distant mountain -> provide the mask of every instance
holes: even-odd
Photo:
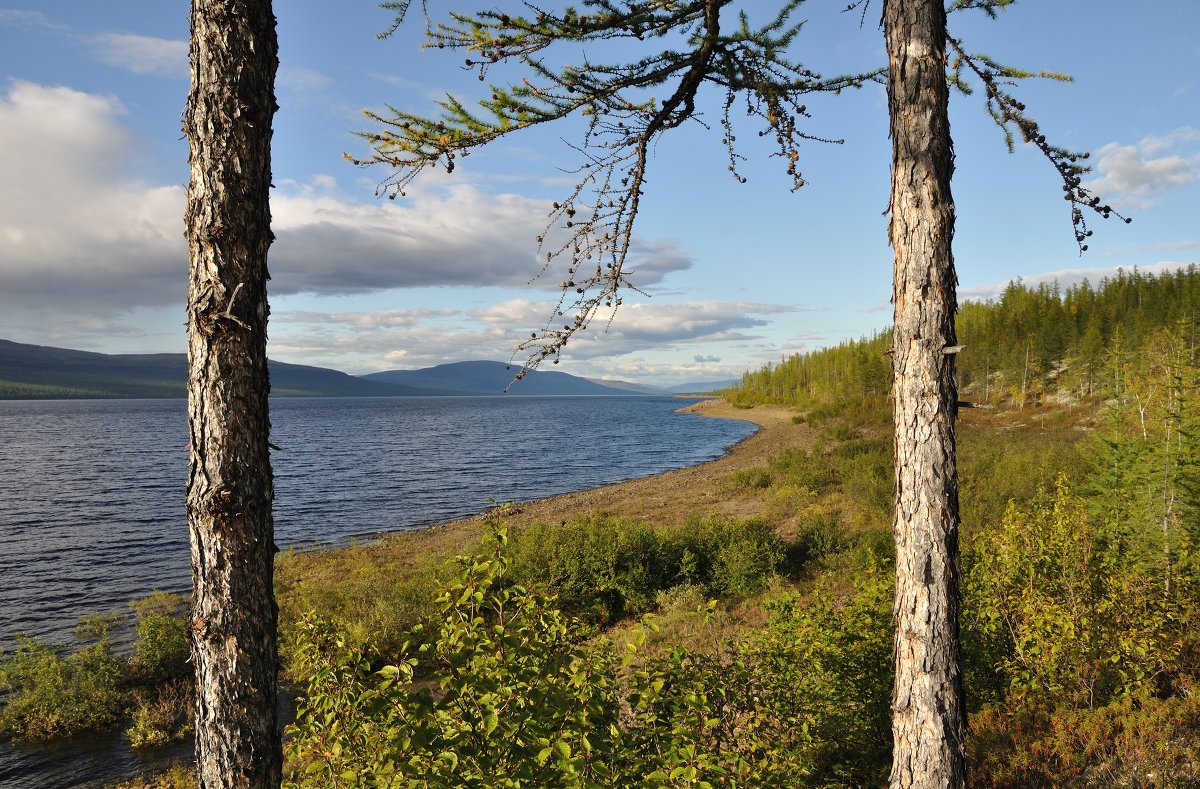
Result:
[[[358,377],[330,369],[268,360],[272,395],[301,397],[426,396],[500,395],[507,389],[511,396],[550,395],[624,396],[668,394],[680,388],[667,390],[621,381],[592,380],[555,371],[528,371],[520,381],[512,381],[520,367],[489,361],[456,362],[418,370],[394,370]],[[0,340],[0,399],[133,398],[183,398],[186,394],[186,356],[182,354],[105,354]]]
[[[364,375],[365,380],[423,388],[436,388],[454,390],[474,394],[498,395],[507,389],[509,395],[523,396],[538,395],[573,395],[626,396],[643,393],[594,382],[587,379],[560,372],[535,370],[527,372],[520,381],[513,380],[520,366],[490,361],[464,361],[415,370],[395,370]]]
[[[631,382],[618,380],[593,378],[587,378],[586,380],[599,385],[624,391],[627,395],[637,395],[660,396],[672,394],[670,391],[664,388]]]
[[[291,364],[268,360],[272,394],[276,396],[321,396],[352,397],[375,396],[449,396],[466,394],[460,391],[411,387],[403,385],[371,381],[339,371],[326,368]]]
[[[17,343],[0,339],[0,399],[123,398],[173,398],[186,396],[186,354],[133,354],[113,355]],[[273,396],[397,396],[454,394],[458,392],[432,391],[365,380],[334,370],[268,361]]]
[[[692,382],[675,385],[668,387],[667,391],[676,394],[703,394],[712,393],[732,387],[740,384],[740,380],[728,379],[720,381]]]

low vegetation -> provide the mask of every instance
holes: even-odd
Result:
[[[797,410],[781,429],[816,431],[818,440],[710,480],[716,495],[672,523],[653,525],[615,513],[578,511],[504,527],[502,511],[482,544],[455,532],[422,544],[399,537],[376,545],[280,557],[277,576],[286,677],[301,687],[297,719],[288,732],[288,783],[297,786],[441,786],[870,786],[884,783],[889,766],[893,569],[891,533],[891,436],[886,397],[847,372],[838,396],[770,389],[786,379],[778,367],[751,376],[738,396],[747,410],[774,399]],[[1026,381],[1024,403],[1009,379],[988,378],[994,409],[963,409],[959,425],[964,583],[962,629],[968,695],[971,780],[976,787],[1200,786],[1200,637],[1192,626],[1200,612],[1200,364],[1189,327],[1140,325],[1138,353],[1130,353],[1128,314],[1090,311],[1108,345],[1100,365],[1110,372],[1086,394],[1071,362],[1060,359]],[[174,712],[187,692],[178,599],[155,595],[134,605],[139,639],[129,658],[113,655],[105,618],[85,622],[78,647],[66,651],[27,640],[0,662],[0,678],[9,694],[0,718],[6,736],[39,737],[126,721],[133,739],[149,746],[187,726]],[[789,368],[846,372],[863,347],[851,345]],[[738,502],[738,516],[705,508],[723,497]],[[1009,289],[1003,310],[1014,310],[1024,291]],[[1103,283],[1096,303],[1119,302]],[[1150,278],[1133,278],[1124,287],[1149,287]]]
[[[489,553],[460,558],[432,616],[391,653],[350,639],[315,614],[301,620],[305,649],[296,669],[308,678],[298,720],[290,732],[290,779],[295,785],[490,786],[505,776],[515,786],[621,786],[647,778],[662,786],[740,785],[775,786],[880,785],[889,768],[893,568],[883,503],[871,495],[890,460],[870,418],[845,423],[824,453],[786,452],[766,465],[767,484],[749,486],[770,507],[778,489],[807,490],[796,510],[779,512],[804,524],[785,537],[762,519],[695,518],[663,531],[601,514],[497,534]],[[1051,447],[1042,427],[1015,412],[973,418],[964,425],[965,480],[984,473],[996,486],[971,485],[975,517],[966,540],[963,633],[968,675],[973,781],[977,786],[1182,786],[1200,781],[1193,749],[1197,727],[1200,639],[1187,627],[1200,605],[1200,571],[1182,535],[1171,557],[1149,548],[1161,544],[1159,523],[1113,530],[1098,493],[1077,490],[1077,479],[1094,474],[1096,438],[1053,424]],[[726,616],[720,641],[690,637],[713,624]],[[1050,481],[1027,473],[1052,461]],[[771,560],[743,566],[742,559],[767,555]],[[1002,446],[991,437],[1004,425]]]
[[[114,652],[110,636],[112,629],[126,624],[127,617],[122,612],[85,618],[75,630],[75,645],[50,645],[31,638],[19,638],[16,650],[0,655],[0,690],[6,694],[0,712],[0,738],[22,740],[43,740],[128,725],[127,732],[134,747],[158,746],[187,734],[191,713],[190,666],[185,632],[184,601],[176,595],[158,592],[131,602],[136,638],[131,655],[121,656]]]
[[[305,653],[310,681],[292,740],[292,781],[351,785],[363,775],[389,786],[416,785],[408,764],[420,764],[434,786],[486,785],[518,768],[496,756],[517,732],[543,732],[517,744],[517,759],[530,773],[512,785],[615,786],[648,776],[660,786],[741,785],[795,786],[880,785],[889,771],[893,568],[890,537],[892,457],[887,401],[870,379],[872,338],[751,374],[735,397],[743,408],[776,401],[799,409],[794,423],[821,432],[813,449],[791,448],[726,477],[725,495],[758,502],[754,519],[694,516],[664,529],[597,513],[514,530],[512,543],[463,562],[459,580],[445,589],[431,627],[416,628],[398,651],[376,650],[371,643],[329,642],[329,626],[314,618],[304,624],[337,648]],[[966,389],[1001,408],[962,411],[959,436],[964,568],[962,632],[967,675],[972,783],[983,787],[1196,785],[1200,638],[1188,626],[1200,611],[1197,510],[1200,492],[1200,372],[1192,328],[1183,324],[1150,326],[1125,312],[1095,306],[1131,301],[1116,291],[1160,288],[1162,282],[1136,275],[1068,293],[1072,303],[1094,301],[1061,359],[1024,369],[1019,390],[1003,367],[967,382]],[[523,688],[509,671],[531,660],[559,693],[547,718],[502,692],[480,699],[464,687]],[[645,760],[644,678],[658,688],[685,688],[687,698],[654,708],[654,759]],[[322,715],[351,709],[370,743],[335,749],[342,735],[319,728]],[[1105,340],[1098,362],[1110,375],[1083,386],[1075,366],[1091,359],[1073,344],[1098,331]],[[1058,294],[1012,287],[992,310],[996,318]],[[509,605],[537,615],[501,623]],[[487,656],[503,650],[507,668],[479,655],[482,642]],[[729,725],[746,736],[735,744],[722,739]],[[505,652],[503,638],[514,627],[522,634]],[[464,637],[463,626],[501,642]],[[552,669],[538,662],[552,653],[563,659]],[[720,639],[695,637],[716,626]],[[354,669],[331,680],[333,666]]]

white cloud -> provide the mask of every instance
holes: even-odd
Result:
[[[311,92],[320,91],[333,85],[333,80],[330,76],[314,70],[302,67],[281,65],[278,70],[275,87],[300,92]]]
[[[368,370],[421,367],[466,359],[509,360],[521,340],[544,325],[554,311],[553,303],[513,298],[490,307],[467,311],[441,310],[390,310],[342,313],[284,311],[274,315],[270,350],[273,358]],[[609,325],[604,316],[583,333],[576,335],[563,353],[567,368],[590,368],[592,374],[608,374],[641,362],[615,360],[651,350],[657,355],[677,350],[692,358],[685,371],[724,374],[729,370],[716,365],[721,358],[708,353],[710,344],[753,340],[755,331],[769,322],[764,316],[794,311],[786,306],[740,302],[700,301],[665,304],[641,303],[622,307]],[[686,349],[704,346],[702,355]]]
[[[153,186],[132,180],[120,170],[136,141],[119,122],[125,110],[115,98],[91,95],[68,89],[15,81],[0,99],[0,171],[5,174],[0,196],[0,305],[24,308],[52,307],[104,315],[140,304],[157,304],[181,300],[184,288],[183,187]]]
[[[135,176],[130,162],[137,140],[121,123],[125,110],[115,98],[16,81],[0,97],[0,172],[5,174],[0,196],[0,306],[34,309],[45,307],[107,315],[134,307],[181,303],[185,292],[186,250],[183,238],[184,186],[147,184]],[[353,201],[336,193],[332,177],[318,176],[306,183],[282,182],[272,197],[273,227],[278,237],[270,252],[271,293],[351,294],[407,287],[448,286],[526,286],[540,271],[534,238],[542,232],[549,206],[545,202],[512,194],[490,194],[464,181],[427,181],[405,201]],[[687,268],[692,260],[673,241],[638,241],[628,264],[638,285],[653,286],[671,272]],[[552,274],[534,281],[535,289],[557,289],[559,277]]]
[[[1155,249],[1161,251],[1181,251],[1189,249],[1200,248],[1200,240],[1193,239],[1174,242],[1166,242],[1155,245]]]
[[[1057,282],[1064,289],[1079,284],[1086,278],[1094,287],[1103,279],[1115,277],[1120,270],[1131,272],[1131,268],[1127,266],[1112,266],[1093,268],[1069,268],[1051,272],[1020,276],[1009,280],[962,288],[957,289],[959,302],[972,301],[984,301],[999,298],[1011,281],[1019,281],[1023,284],[1030,287]],[[1186,267],[1189,263],[1177,261],[1162,261],[1150,265],[1136,267],[1143,274],[1157,274]]]
[[[414,310],[386,309],[369,312],[350,312],[328,313],[313,311],[288,311],[277,313],[274,318],[288,323],[316,325],[320,324],[338,326],[357,331],[368,331],[417,326],[427,319],[459,315],[458,311],[446,309],[438,310],[420,309]]]
[[[543,232],[549,203],[513,194],[491,194],[461,180],[413,187],[403,201],[352,202],[334,193],[308,185],[278,189],[272,199],[273,228],[278,235],[271,252],[273,287],[279,293],[311,292],[333,294],[361,293],[400,287],[454,286],[500,286],[557,289],[560,278],[554,275],[537,276],[545,259],[538,259],[535,238]],[[671,272],[688,268],[692,260],[672,241],[636,241],[627,267],[638,286],[655,285]]]
[[[1185,126],[1162,136],[1146,136],[1135,145],[1107,144],[1098,150],[1096,168],[1100,175],[1085,185],[1108,202],[1130,209],[1144,209],[1152,206],[1163,192],[1189,185],[1196,180],[1200,156],[1196,151],[1196,144],[1200,142],[1200,130]]]
[[[26,30],[42,29],[60,32],[67,28],[54,21],[44,13],[37,11],[10,9],[0,9],[0,25],[11,26]]]
[[[186,75],[188,66],[188,41],[158,38],[134,34],[109,32],[91,36],[91,44],[95,55],[101,62],[139,74],[177,77]]]
[[[1144,155],[1151,156],[1176,148],[1182,145],[1191,144],[1200,142],[1200,130],[1189,127],[1182,127],[1162,136],[1147,136],[1138,142],[1138,148]]]
[[[629,354],[651,347],[660,349],[681,346],[697,342],[720,342],[749,339],[755,335],[745,333],[769,324],[761,315],[795,312],[794,307],[743,302],[707,301],[661,303],[652,301],[622,306],[609,322],[607,314],[598,314],[587,331],[573,336],[565,352],[573,358],[588,358]],[[496,329],[517,329],[522,335],[542,328],[553,313],[552,305],[523,299],[514,299],[486,309],[473,311],[470,316]]]
[[[38,11],[0,9],[0,26],[8,26],[30,31],[40,30],[56,34],[89,51],[94,58],[108,65],[140,74],[173,77],[186,77],[188,72],[188,41],[180,39],[170,39],[119,32],[82,33]]]

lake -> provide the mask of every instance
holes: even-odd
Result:
[[[281,548],[340,544],[483,512],[493,502],[528,500],[659,473],[716,458],[756,429],[751,423],[674,413],[689,401],[668,397],[501,397],[443,398],[276,398],[271,402],[274,444],[276,544]],[[182,400],[95,400],[87,401],[0,401],[0,648],[11,649],[18,633],[65,642],[81,615],[127,609],[128,601],[156,589],[186,593],[190,586],[189,549],[183,503],[186,462],[186,403]],[[135,757],[116,735],[68,745],[38,748],[0,746],[0,786],[95,786],[133,774],[147,757],[153,764],[164,756]]]

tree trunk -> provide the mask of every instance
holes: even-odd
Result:
[[[960,568],[958,552],[958,504],[955,453],[955,355],[943,351],[955,344],[956,279],[951,249],[954,215],[950,184],[954,161],[947,113],[946,20],[942,0],[886,0],[884,22],[889,60],[889,104],[893,149],[890,240],[894,249],[894,329],[893,336],[896,508],[895,684],[893,694],[893,787],[963,787],[965,782],[965,716],[958,627]]]
[[[272,88],[278,60],[275,23],[270,0],[193,0],[191,14],[191,87],[184,126],[189,141],[191,174],[185,218],[190,267],[188,299],[189,375],[188,381],[189,467],[186,498],[194,586],[190,635],[197,682],[196,717],[196,756],[200,787],[263,787],[280,785],[281,750],[276,728],[276,608],[272,588],[274,554],[266,350],[267,305],[267,253],[272,240],[269,205],[271,124],[276,107]]]

